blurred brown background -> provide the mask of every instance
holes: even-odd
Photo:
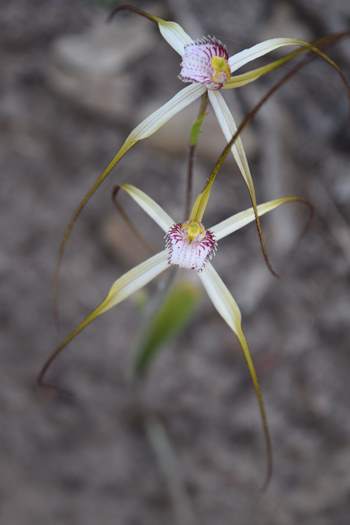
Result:
[[[80,198],[135,124],[184,86],[177,78],[180,59],[147,21],[123,14],[107,27],[104,20],[112,2],[73,0],[20,0],[0,3],[0,88],[1,254],[0,523],[6,525],[93,525],[208,524],[348,525],[350,508],[349,328],[350,198],[349,106],[345,91],[334,71],[318,59],[304,69],[265,106],[244,138],[260,202],[288,193],[298,193],[313,202],[317,215],[300,244],[295,243],[308,215],[301,206],[275,212],[263,221],[273,262],[283,277],[272,279],[263,263],[253,225],[224,241],[214,262],[240,305],[247,334],[265,394],[275,453],[275,473],[269,490],[261,499],[257,488],[263,477],[264,458],[255,398],[238,345],[205,296],[191,326],[160,356],[141,394],[147,408],[161,417],[176,452],[193,513],[174,507],[162,472],[137,413],[129,371],[143,316],[132,299],[100,319],[73,344],[51,370],[51,379],[75,392],[75,400],[53,399],[35,389],[35,377],[45,358],[59,340],[52,318],[52,273],[63,228]],[[152,195],[175,217],[182,220],[185,183],[187,130],[196,111],[195,106],[129,153],[83,213],[68,249],[64,270],[61,307],[61,337],[101,299],[114,279],[146,256],[141,247],[133,241],[111,205],[112,184],[122,180],[134,183]],[[213,33],[226,43],[231,53],[273,36],[294,36],[309,40],[350,27],[350,7],[347,0],[254,0],[170,1],[137,4],[182,25],[195,37]],[[232,177],[233,161],[229,158],[213,193],[206,220],[207,226],[250,205],[240,176]],[[224,142],[214,119],[209,115],[196,164],[196,189],[201,186]],[[279,73],[225,96],[238,120],[261,97]],[[148,239],[160,248],[163,234],[131,204],[130,208]],[[328,51],[350,77],[350,43],[345,42]]]

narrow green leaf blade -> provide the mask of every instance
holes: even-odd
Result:
[[[152,362],[165,344],[176,336],[187,324],[191,318],[199,302],[201,294],[200,288],[193,284],[187,281],[181,281],[174,285],[166,297],[163,303],[152,319],[147,329],[137,350],[135,360],[133,365],[135,375],[140,378],[146,374]]]

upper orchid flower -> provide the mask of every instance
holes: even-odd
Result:
[[[209,229],[205,228],[202,221],[214,177],[211,177],[203,190],[197,198],[193,206],[189,219],[183,223],[176,222],[153,200],[141,190],[129,184],[120,186],[157,224],[165,232],[165,249],[135,267],[116,280],[105,298],[62,342],[45,363],[38,377],[38,383],[45,386],[44,377],[51,364],[58,355],[76,336],[99,316],[118,304],[143,287],[165,270],[173,265],[196,272],[216,309],[238,338],[253,384],[257,398],[265,437],[268,461],[267,480],[270,476],[272,465],[272,456],[270,439],[264,403],[253,362],[241,324],[241,314],[239,308],[230,292],[210,262],[217,250],[219,241],[253,221],[256,217],[253,207],[232,216]],[[257,213],[261,216],[285,203],[301,200],[296,197],[290,196],[273,200],[257,206]]]
[[[211,36],[193,40],[180,25],[174,22],[165,20],[134,7],[122,5],[118,7],[111,13],[111,17],[121,10],[130,10],[150,20],[157,25],[161,34],[171,47],[180,55],[181,59],[178,75],[185,82],[190,84],[181,90],[172,98],[138,125],[128,136],[114,157],[83,198],[66,228],[60,251],[60,260],[63,255],[65,244],[69,237],[74,224],[83,208],[109,174],[127,152],[138,142],[152,135],[173,117],[207,92],[212,106],[227,142],[231,139],[237,128],[235,121],[221,93],[221,89],[231,89],[243,86],[278,68],[299,54],[303,50],[310,50],[316,53],[338,70],[338,66],[314,45],[295,38],[272,38],[229,56],[226,46],[217,39]],[[256,212],[256,195],[253,181],[241,139],[238,137],[231,149],[232,153],[248,189],[258,227],[259,227],[258,216]],[[297,46],[298,49],[266,65],[239,75],[235,72],[245,65],[283,46]]]

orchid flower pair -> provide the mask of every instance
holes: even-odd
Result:
[[[338,71],[338,66],[313,44],[294,38],[272,38],[229,56],[226,46],[216,38],[211,36],[193,40],[178,23],[164,20],[130,5],[121,5],[112,11],[110,18],[120,11],[127,10],[137,13],[156,24],[162,36],[182,58],[179,78],[190,85],[182,89],[171,99],[139,124],[128,136],[114,157],[82,199],[66,228],[60,250],[59,266],[64,253],[65,245],[69,238],[74,225],[82,210],[99,187],[127,152],[138,142],[151,136],[177,114],[206,93],[226,140],[229,141],[237,129],[234,118],[221,93],[220,89],[234,89],[245,85],[280,67],[303,51],[313,51]],[[259,219],[256,206],[256,195],[253,180],[241,139],[239,135],[230,149],[247,186],[255,217],[261,244],[262,240]],[[298,49],[266,65],[238,75],[236,71],[253,61],[284,46],[297,46]]]
[[[241,87],[278,68],[305,50],[312,50],[338,70],[336,64],[314,46],[298,39],[286,38],[274,38],[237,53],[230,57],[225,46],[213,36],[194,40],[176,23],[167,21],[130,6],[121,6],[113,11],[112,15],[123,9],[129,9],[156,23],[163,37],[182,57],[180,79],[190,84],[142,122],[130,133],[115,156],[82,200],[66,229],[60,252],[60,260],[74,224],[80,213],[91,197],[122,158],[136,143],[152,135],[174,116],[200,97],[208,97],[228,144],[219,158],[204,188],[195,201],[187,221],[177,223],[153,200],[141,190],[129,184],[120,186],[158,225],[165,233],[165,249],[132,269],[116,280],[103,300],[77,327],[72,330],[46,361],[38,376],[38,384],[45,385],[44,378],[51,364],[73,339],[98,317],[139,290],[172,265],[196,272],[215,308],[237,337],[251,377],[257,399],[264,433],[268,461],[267,482],[271,474],[272,466],[272,450],[264,402],[251,354],[242,328],[240,310],[230,292],[210,262],[216,252],[219,241],[255,220],[261,238],[259,217],[286,203],[303,200],[293,196],[282,197],[257,206],[254,184],[240,136],[241,126],[238,128],[220,90]],[[249,191],[252,207],[232,216],[209,229],[205,228],[202,222],[214,180],[227,155],[231,151]],[[242,74],[231,76],[240,68],[253,60],[284,46],[299,46],[297,50],[267,65]],[[254,115],[261,105],[260,102],[250,115]]]
[[[98,317],[126,299],[146,285],[171,266],[175,266],[196,272],[215,308],[238,338],[253,384],[257,398],[265,438],[268,461],[268,481],[272,468],[271,442],[264,403],[252,357],[241,324],[241,314],[238,306],[232,295],[210,262],[217,250],[217,242],[255,220],[255,213],[253,207],[238,213],[208,229],[204,227],[202,221],[216,173],[208,179],[204,188],[195,201],[188,221],[177,224],[151,197],[131,184],[124,184],[120,186],[165,233],[165,249],[130,270],[115,281],[104,300],[73,329],[47,360],[38,377],[38,383],[45,386],[44,377],[51,364],[73,339]],[[294,196],[288,196],[257,205],[257,213],[261,216],[286,203],[301,200]]]

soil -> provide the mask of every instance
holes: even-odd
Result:
[[[141,187],[181,221],[184,200],[186,152],[173,154],[146,141],[130,152],[92,200],[80,218],[67,251],[62,279],[59,334],[52,317],[52,277],[63,228],[81,197],[114,154],[139,113],[153,98],[165,100],[183,86],[174,74],[179,61],[157,33],[153,56],[139,57],[124,73],[132,78],[134,103],[130,106],[130,119],[112,117],[57,90],[50,75],[55,43],[69,34],[83,35],[108,12],[108,2],[69,0],[19,0],[0,4],[1,103],[0,108],[0,211],[1,339],[0,522],[4,525],[155,525],[160,524],[313,525],[348,525],[350,508],[349,342],[350,182],[349,100],[336,72],[320,60],[313,61],[274,97],[250,127],[254,142],[250,161],[260,202],[294,192],[313,202],[316,214],[301,241],[295,241],[307,220],[307,211],[296,204],[291,212],[278,211],[263,223],[273,263],[281,278],[271,278],[261,256],[253,225],[224,241],[213,263],[240,304],[244,326],[264,392],[274,448],[274,473],[267,492],[258,492],[264,477],[265,459],[256,401],[238,344],[203,292],[202,303],[186,330],[161,352],[146,381],[137,387],[129,377],[133,354],[143,326],[143,314],[136,300],[129,300],[101,318],[72,344],[50,370],[50,380],[74,393],[72,398],[37,389],[36,374],[58,341],[99,302],[117,276],[144,258],[144,251],[122,226],[110,198],[113,185],[122,179]],[[347,0],[295,0],[288,2],[267,0],[202,2],[190,0],[182,10],[172,2],[153,2],[151,11],[185,23],[194,17],[204,34],[214,34],[235,51],[269,37],[290,34],[311,40],[349,27],[350,9]],[[250,205],[246,190],[229,159],[215,188],[208,212],[208,225]],[[280,72],[226,96],[244,114],[278,77]],[[148,434],[153,421],[161,422],[177,459],[169,470],[158,457]],[[148,240],[161,248],[162,232],[131,205],[129,209]],[[345,41],[328,51],[350,79],[350,43]],[[197,156],[195,188],[200,188],[213,164]],[[150,286],[149,298],[157,292],[158,284]],[[113,23],[128,24],[128,14]],[[123,250],[122,242],[134,244],[131,250]]]

